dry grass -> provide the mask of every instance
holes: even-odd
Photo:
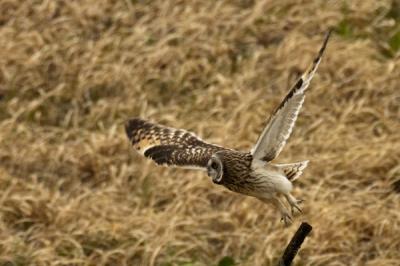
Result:
[[[301,1],[288,0],[272,1],[147,1],[85,0],[81,1],[31,0],[1,0],[0,5],[0,217],[0,265],[216,265],[223,256],[230,256],[240,265],[273,265],[301,221],[307,221],[315,227],[296,260],[296,265],[398,265],[400,258],[400,198],[390,192],[390,184],[400,177],[400,59],[396,49],[396,35],[400,22],[395,1]],[[294,225],[285,229],[279,220],[279,213],[254,199],[235,194],[216,186],[203,173],[158,167],[136,155],[130,147],[123,131],[123,123],[128,117],[139,116],[173,126],[190,129],[209,141],[245,150],[252,146],[272,109],[280,102],[297,73],[308,65],[319,47],[326,29],[332,26],[337,27],[317,75],[313,81],[295,130],[279,161],[286,162],[311,159],[310,166],[295,187],[294,195],[305,199],[303,215],[296,217]]]

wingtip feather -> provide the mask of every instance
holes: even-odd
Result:
[[[303,80],[302,84],[301,85],[303,86],[298,87],[297,92],[298,93],[303,93],[307,88],[317,69],[321,60],[332,32],[332,29],[329,29],[326,34],[322,45],[319,51],[312,64],[299,80]],[[297,83],[294,87],[295,89],[296,87]]]
[[[138,129],[143,127],[143,126],[146,122],[145,120],[138,118],[132,118],[127,121],[126,120],[125,127],[125,131],[129,139],[131,140],[134,135],[134,131],[135,133]]]
[[[329,29],[326,34],[324,40],[324,41],[316,59],[317,60],[321,58],[326,48],[328,42],[330,38],[331,34],[333,30],[334,29]]]

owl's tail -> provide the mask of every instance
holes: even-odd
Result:
[[[282,171],[284,175],[289,179],[287,180],[293,181],[300,177],[300,176],[305,168],[307,167],[309,161],[307,160],[308,161],[296,162],[298,163],[280,164],[274,164],[274,166],[278,167],[280,171]]]

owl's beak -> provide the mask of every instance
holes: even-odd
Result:
[[[213,177],[212,179],[213,183],[218,184],[219,184],[219,183],[216,177]]]
[[[215,175],[211,177],[213,178],[212,179],[213,183],[217,184],[221,184],[222,178],[222,176],[220,175]]]
[[[211,166],[208,166],[207,168],[207,172],[208,176],[212,178],[213,183],[217,184],[221,184],[222,178],[222,174],[220,170],[222,167],[218,167],[220,168],[218,170],[216,169],[211,168]]]

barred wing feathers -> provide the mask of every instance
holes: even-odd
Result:
[[[152,123],[148,121],[137,118],[133,118],[126,123],[125,127],[126,133],[133,147],[136,151],[160,165],[175,166],[192,169],[195,168],[206,169],[208,160],[211,158],[212,154],[220,150],[224,150],[224,148],[219,146],[207,143],[202,140],[194,134],[185,130],[172,128],[157,124]]]

